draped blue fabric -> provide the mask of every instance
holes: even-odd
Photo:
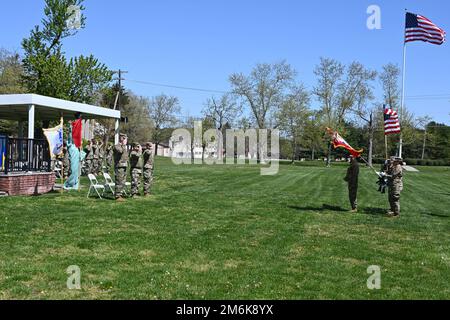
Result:
[[[71,174],[67,180],[64,184],[64,189],[69,190],[79,190],[80,173],[81,155],[79,150],[73,142],[72,135],[72,129],[70,128],[69,134],[69,138],[67,142],[67,147],[69,155],[70,162]]]

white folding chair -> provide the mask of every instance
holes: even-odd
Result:
[[[115,184],[109,173],[103,172],[103,174],[105,181],[105,190],[109,190],[114,196],[115,192]],[[124,191],[125,195],[129,196],[128,195],[127,190],[126,191],[127,187],[130,191],[131,187],[131,183],[129,182],[125,182],[125,187],[126,187]]]
[[[103,172],[103,176],[105,180],[105,191],[110,191],[114,196],[115,192],[115,184],[112,179],[109,173]]]
[[[102,194],[103,194],[105,190],[105,186],[98,183],[97,179],[96,178],[93,174],[88,174],[88,177],[90,181],[90,187],[88,193],[87,198],[89,198],[91,194],[92,189],[93,190],[96,192],[100,199],[102,199]],[[100,194],[99,190],[101,190],[101,194]]]

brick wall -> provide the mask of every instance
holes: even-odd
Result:
[[[0,175],[0,191],[7,192],[10,196],[21,195],[35,195],[42,194],[50,192],[53,188],[55,183],[55,177],[54,173],[34,173],[30,174],[20,174]]]

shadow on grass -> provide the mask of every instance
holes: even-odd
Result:
[[[450,218],[450,215],[439,214],[426,212],[422,212],[421,214],[425,215],[434,216],[432,217],[446,218]]]
[[[304,206],[306,207],[294,206],[288,206],[289,208],[301,211],[309,211],[322,212],[329,211],[344,212],[348,212],[349,210],[344,209],[338,206],[333,206],[325,204],[323,204],[322,207]]]
[[[362,213],[370,215],[386,215],[387,210],[382,208],[366,207],[368,208],[363,208],[361,211]]]

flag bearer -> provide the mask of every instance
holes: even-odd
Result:
[[[389,194],[390,211],[388,213],[388,217],[398,217],[400,214],[400,194],[403,189],[403,179],[402,181],[403,173],[403,169],[402,167],[403,163],[403,159],[396,157],[392,157],[389,165],[387,171]]]
[[[349,198],[351,206],[351,212],[356,214],[357,210],[357,196],[358,186],[359,168],[359,164],[357,160],[354,156],[351,156],[351,159],[349,168],[347,169],[347,173],[344,179],[348,184]]]

